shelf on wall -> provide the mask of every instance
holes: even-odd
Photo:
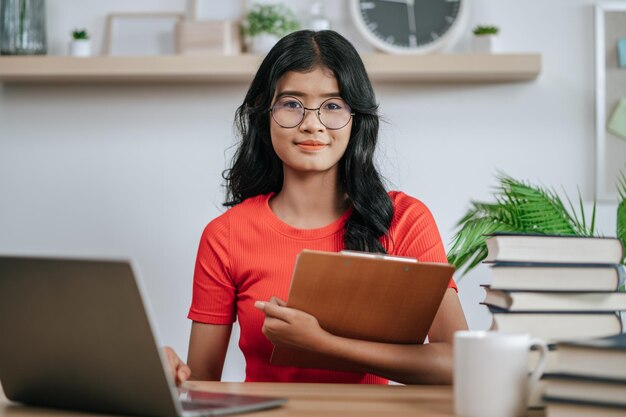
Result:
[[[182,83],[250,82],[261,61],[261,56],[244,54],[235,56],[200,56],[180,55],[158,56],[101,56],[82,58],[62,56],[0,56],[0,82],[13,83],[66,83],[70,82],[91,83]],[[445,54],[409,55],[366,54],[362,56],[371,79],[375,82],[412,82],[419,83],[442,82],[478,82],[482,83],[526,81],[535,79],[541,71],[541,55],[537,53],[521,54]]]

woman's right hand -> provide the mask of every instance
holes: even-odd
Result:
[[[177,355],[171,347],[167,346],[162,349],[166,355],[169,367],[170,372],[177,386],[181,384],[189,378],[191,374],[191,370]]]

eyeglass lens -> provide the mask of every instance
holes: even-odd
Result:
[[[306,110],[310,110],[315,111],[321,123],[328,129],[339,129],[347,125],[352,116],[351,109],[344,100],[337,98],[331,98],[323,102],[318,109],[305,109],[304,105],[297,98],[287,96],[280,99],[273,105],[271,111],[273,119],[282,127],[287,128],[292,128],[298,126],[304,119]]]

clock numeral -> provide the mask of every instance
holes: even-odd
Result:
[[[417,47],[417,39],[415,35],[410,35],[409,38],[409,43],[411,47]]]
[[[369,24],[368,22],[368,27],[372,30],[376,30],[378,27],[378,23],[374,22],[370,22]]]
[[[372,2],[361,2],[360,5],[361,10],[367,10],[374,9],[376,8],[376,4]]]
[[[395,37],[390,35],[386,37],[386,42],[390,43],[391,44],[395,43]]]
[[[446,16],[445,19],[449,24],[450,22],[450,24],[454,22],[454,18],[451,16]]]
[[[434,40],[438,39],[440,36],[435,32],[431,32],[431,38]]]
[[[446,2],[455,3],[457,3],[461,0],[446,0]]]

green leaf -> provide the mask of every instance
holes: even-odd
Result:
[[[260,4],[256,3],[250,10],[246,16],[243,27],[244,33],[251,37],[257,36],[263,33],[272,34],[281,37],[298,29],[299,25],[298,21],[293,12],[288,7],[283,4]]]
[[[486,241],[489,234],[500,232],[592,236],[595,228],[595,202],[589,228],[587,225],[582,198],[579,192],[580,219],[568,197],[571,214],[555,191],[516,180],[500,172],[498,176],[499,184],[495,189],[494,198],[496,203],[472,202],[469,210],[461,219],[456,226],[458,230],[453,238],[452,246],[448,254],[448,261],[459,270],[464,267],[463,276],[486,258],[487,254]],[[626,184],[623,191],[626,196]]]
[[[618,192],[621,198],[621,200],[618,205],[617,214],[616,234],[626,249],[626,177],[622,171],[619,181],[618,188]],[[626,257],[623,261],[626,265]]]
[[[479,25],[473,29],[474,36],[475,35],[479,36],[484,35],[495,35],[499,33],[499,29],[497,26]]]
[[[89,36],[86,29],[74,29],[71,34],[72,34],[72,38],[75,40],[85,40],[89,39]]]

